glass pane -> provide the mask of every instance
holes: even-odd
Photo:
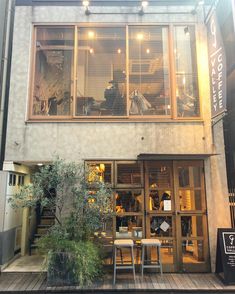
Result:
[[[201,187],[201,167],[192,167],[193,171],[193,177],[194,183],[194,187]]]
[[[143,210],[143,196],[141,192],[141,190],[135,191],[131,190],[128,190],[124,191],[117,191],[115,195],[116,203],[116,211],[117,213],[130,212],[139,212]]]
[[[196,263],[203,262],[205,261],[204,254],[203,241],[201,240],[184,240],[182,243],[182,247],[183,263]]]
[[[126,54],[125,50],[126,46],[125,28],[79,28],[78,35],[78,60],[77,73],[78,77],[77,86],[76,109],[76,116],[117,116],[126,115],[126,76],[125,72],[126,68]]]
[[[201,191],[197,190],[179,190],[180,208],[181,211],[188,210],[202,210]]]
[[[116,238],[122,238],[120,239],[127,238],[140,238],[144,237],[143,232],[142,221],[142,217],[140,216],[124,216],[118,215],[116,218]]]
[[[171,240],[160,240],[161,242],[161,253],[162,263],[165,264],[172,264],[173,262],[173,251],[174,253],[173,241]],[[152,247],[151,248],[151,253],[150,258],[151,262],[155,262],[159,260],[158,259],[156,248]]]
[[[110,163],[87,163],[88,167],[88,182],[90,182],[94,181],[98,179],[103,182],[103,181],[106,183],[110,183],[111,185],[112,179],[111,171],[112,171]]]
[[[172,210],[172,206],[171,191],[167,190],[150,190],[149,205],[149,209],[150,211],[155,210],[166,211],[170,211]]]
[[[159,164],[152,164],[148,167],[149,175],[149,187],[150,189],[159,188],[167,188],[171,187],[171,171],[170,167],[163,164],[159,165]]]
[[[199,100],[198,85],[198,80],[196,57],[196,43],[194,27],[192,26],[181,26],[175,27],[174,34],[174,40],[175,38],[174,47],[175,56],[176,78],[176,86],[177,108],[177,113],[179,117],[192,117],[199,116],[200,112]]]
[[[36,39],[36,54],[33,99],[33,107],[32,112],[34,116],[42,115],[47,116],[59,116],[57,115],[67,116],[71,115],[73,96],[72,95],[73,65],[74,37],[74,30],[71,28],[37,28]]]
[[[171,111],[169,81],[169,67],[168,36],[168,28],[159,26],[152,27],[143,26],[139,27],[130,27],[129,34],[129,94],[130,104],[129,115],[170,115]]]
[[[181,229],[182,237],[202,237],[203,235],[203,217],[201,216],[182,216],[181,219]]]
[[[150,236],[153,237],[172,237],[173,235],[172,221],[172,217],[170,216],[152,216],[154,217],[150,217]]]
[[[181,187],[185,187],[189,186],[190,182],[189,181],[189,167],[178,167],[179,182],[179,186]]]
[[[120,184],[124,184],[129,185],[127,184],[134,185],[141,185],[141,164],[137,162],[133,163],[123,164],[117,164],[117,183]]]

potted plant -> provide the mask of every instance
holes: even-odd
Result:
[[[33,175],[31,184],[24,187],[10,199],[11,205],[16,208],[21,207],[32,207],[40,203],[41,207],[49,207],[54,214],[56,222],[50,229],[46,235],[39,240],[37,244],[42,252],[46,254],[48,279],[49,285],[65,285],[78,284],[82,286],[90,283],[101,276],[102,268],[101,247],[94,240],[94,236],[98,232],[102,230],[102,226],[107,219],[111,217],[113,212],[112,199],[112,190],[102,179],[94,169],[84,168],[84,164],[68,163],[58,158],[50,164],[41,167],[39,171]]]

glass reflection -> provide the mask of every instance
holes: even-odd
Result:
[[[202,210],[202,204],[201,195],[201,191],[199,190],[179,190],[180,205],[180,209],[181,211],[188,210]]]
[[[140,216],[126,216],[118,215],[116,218],[116,238],[142,238],[143,236],[142,217]]]
[[[160,237],[164,236],[167,237],[171,237],[173,236],[172,221],[172,217],[170,216],[154,216],[150,218],[150,233],[151,237],[156,237],[156,236]]]
[[[141,164],[138,162],[134,162],[136,163],[122,164],[117,164],[117,182],[118,184],[133,185],[140,185],[141,183]]]
[[[140,190],[134,191],[136,190],[131,190],[127,191],[117,191],[115,195],[116,203],[116,211],[117,213],[130,212],[138,212],[142,211],[143,207],[143,196]]]
[[[163,240],[165,239],[161,240],[161,255],[162,263],[165,264],[173,264],[173,255],[174,251],[173,242],[172,240]],[[155,248],[151,248],[150,259],[152,263],[157,261],[158,259],[157,253]]]
[[[72,69],[73,65],[74,37],[74,29],[70,28],[37,28],[36,35],[36,52],[34,84],[33,95],[33,107],[32,111],[33,115],[54,116],[67,116],[71,115],[73,97],[72,96],[72,87],[73,73]]]
[[[79,28],[78,33],[78,61],[77,72],[78,76],[76,104],[76,116],[115,116],[126,115],[126,59],[126,54],[125,50],[126,46],[125,28]]]
[[[181,219],[181,232],[183,237],[202,237],[203,235],[203,217],[201,216],[182,216]]]
[[[203,241],[201,240],[186,240],[182,242],[182,247],[183,263],[196,263],[203,262],[205,261],[204,254]]]
[[[142,26],[140,27],[130,27],[129,34],[129,54],[130,58],[129,63],[129,94],[130,104],[129,115],[170,115],[171,111],[170,93],[169,86],[169,64],[168,41],[168,28],[159,26],[153,27]]]

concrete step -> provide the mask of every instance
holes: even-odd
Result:
[[[50,226],[54,225],[55,221],[53,217],[48,218],[50,217],[42,217],[40,223],[40,225],[50,225]]]

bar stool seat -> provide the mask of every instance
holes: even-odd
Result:
[[[142,251],[141,268],[141,273],[143,278],[144,267],[145,268],[159,268],[160,270],[161,276],[162,274],[162,269],[161,254],[161,250],[160,252],[161,246],[161,242],[157,239],[142,239],[141,241]],[[155,247],[157,252],[158,260],[156,264],[145,264],[145,248],[147,248],[148,247]]]
[[[141,242],[142,246],[143,245],[155,246],[153,245],[157,246],[161,246],[161,242],[157,239],[142,239]]]
[[[113,284],[117,283],[116,282],[116,270],[119,269],[132,269],[133,271],[133,276],[135,281],[135,273],[134,256],[134,249],[133,251],[134,244],[133,240],[129,239],[118,239],[114,241],[114,271]],[[129,248],[131,253],[131,264],[125,265],[117,265],[116,261],[117,253],[117,249],[121,249],[122,248]],[[121,250],[120,253],[122,254]]]

